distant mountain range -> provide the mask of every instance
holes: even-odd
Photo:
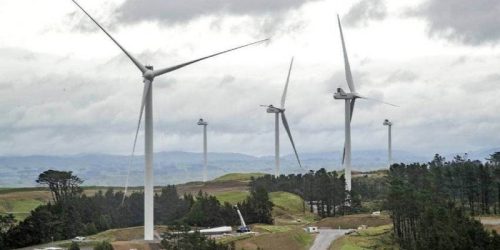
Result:
[[[103,155],[92,154],[88,155],[60,156],[18,156],[0,157],[0,187],[27,187],[36,186],[35,180],[41,172],[51,169],[70,171],[85,180],[84,185],[115,186],[124,186],[130,157],[118,155]],[[155,185],[175,184],[202,180],[202,154],[185,152],[161,152],[155,154]],[[209,153],[209,177],[214,178],[228,173],[241,172],[239,173],[252,172],[274,173],[274,156],[257,157],[243,154],[231,153]],[[300,169],[297,164],[294,155],[286,155],[281,158],[281,169],[283,174],[296,173],[302,173],[308,170],[316,170],[322,168],[329,170],[341,170],[341,152],[323,152],[300,154],[304,169]],[[381,150],[353,151],[353,169],[363,171],[387,168],[386,163],[386,151]],[[133,160],[130,175],[130,186],[143,186],[143,156],[136,156]],[[429,162],[433,156],[423,156],[403,151],[393,151],[395,162]],[[500,148],[467,153],[469,158],[483,160],[494,152],[500,151]],[[444,155],[450,160],[454,154]]]

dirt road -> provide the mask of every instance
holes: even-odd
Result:
[[[319,229],[319,234],[316,238],[313,245],[310,249],[311,250],[328,250],[329,247],[334,240],[344,235],[345,233],[349,231],[350,230],[334,229]]]

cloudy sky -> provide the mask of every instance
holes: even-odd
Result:
[[[299,152],[340,151],[343,144],[344,103],[331,97],[337,86],[346,89],[340,40],[335,14],[341,15],[356,86],[360,94],[400,105],[396,108],[365,100],[358,101],[353,122],[353,150],[385,149],[386,145],[386,128],[381,124],[386,117],[394,121],[394,148],[423,154],[461,152],[498,146],[500,95],[498,66],[500,62],[500,28],[500,2],[493,0],[425,0],[419,1],[371,0],[344,1],[318,0],[79,0],[81,4],[113,34],[118,41],[141,61],[159,68],[176,64],[252,41],[273,37],[270,43],[254,46],[199,63],[156,79],[154,85],[155,151],[201,151],[201,128],[195,124],[201,116],[209,121],[209,149],[213,151],[267,155],[273,152],[274,118],[258,105],[279,103],[290,59],[295,56],[295,64],[288,93],[287,114]],[[92,153],[128,154],[131,148],[141,98],[142,82],[140,73],[111,41],[69,0],[0,0],[0,155],[22,155],[43,154],[58,155]],[[282,154],[292,153],[286,137],[282,134]]]

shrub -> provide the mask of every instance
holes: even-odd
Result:
[[[74,242],[73,241],[68,249],[69,250],[80,250],[80,248],[78,244],[79,243]]]
[[[97,244],[94,248],[94,250],[113,250],[113,246],[111,245],[112,244],[106,241],[102,241],[102,242]]]

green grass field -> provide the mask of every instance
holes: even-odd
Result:
[[[249,182],[252,176],[253,178],[264,176],[266,174],[260,173],[230,173],[232,174],[227,174],[219,177],[213,180],[214,182],[227,181],[238,181]]]
[[[325,218],[315,223],[319,227],[339,228],[344,229],[356,229],[362,225],[366,225],[369,227],[377,227],[392,224],[392,220],[390,219],[389,215],[385,214],[378,216],[373,216],[370,214],[355,214],[349,215],[344,216],[336,217]]]
[[[25,219],[30,213],[32,210],[40,205],[44,204],[44,202],[39,200],[32,199],[28,199],[26,200],[23,199],[19,200],[0,200],[0,214],[3,214],[12,213],[15,217],[17,221],[21,221]]]
[[[234,205],[235,204],[243,201],[248,197],[249,193],[248,191],[230,191],[228,192],[216,193],[215,195],[221,204],[222,204],[225,202],[227,202]]]
[[[286,211],[289,213],[295,214],[298,213],[302,213],[304,207],[302,198],[299,196],[291,193],[285,192],[273,192],[271,193],[270,194],[270,199],[274,204],[276,208]]]
[[[284,210],[289,213],[303,213],[303,200],[297,195],[285,192],[271,192],[269,195],[271,200],[274,204],[276,209]],[[236,204],[238,202],[244,201],[249,194],[249,191],[229,191],[227,192],[214,193],[215,195],[221,203],[227,202],[232,204]]]
[[[266,233],[279,233],[286,232],[290,231],[294,229],[292,226],[284,226],[274,225],[256,224],[258,225],[254,225],[252,229],[254,231]]]
[[[334,243],[330,246],[330,250],[353,250],[376,249],[385,250],[394,249],[398,249],[400,248],[396,245],[392,235],[392,225],[386,225],[382,226],[370,228],[356,232],[350,235],[345,236],[333,242]]]
[[[297,228],[290,231],[283,232],[269,233],[265,233],[258,236],[246,239],[240,240],[236,242],[236,249],[253,249],[251,250],[260,249],[287,250],[304,250],[308,249],[312,244],[314,240],[314,235],[306,233],[301,229]]]

